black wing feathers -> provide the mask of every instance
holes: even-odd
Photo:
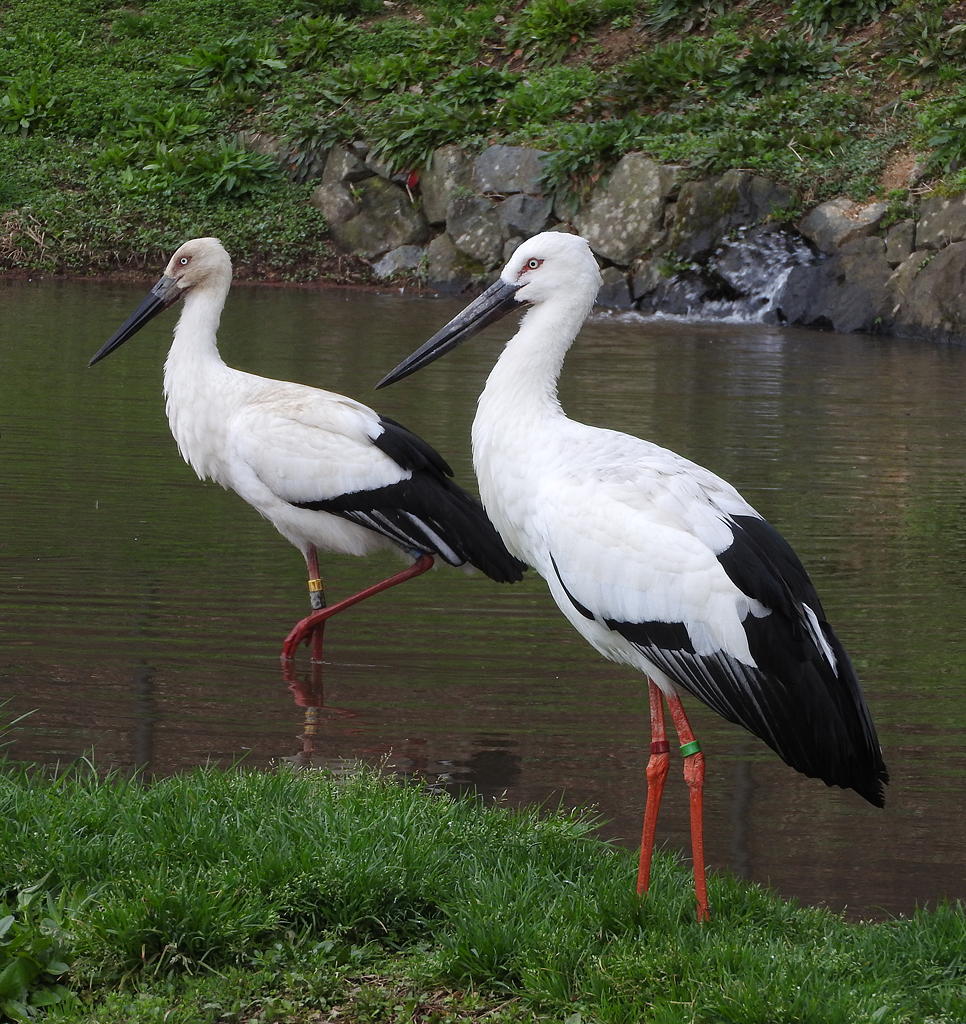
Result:
[[[637,646],[647,658],[684,689],[701,699],[726,719],[743,726],[763,740],[792,767],[825,783],[853,789],[876,806],[884,804],[883,786],[889,780],[872,720],[847,654],[826,620],[812,582],[789,544],[769,523],[752,516],[735,516],[731,522],[735,541],[718,558],[729,577],[740,590],[772,611],[761,618],[750,614],[742,622],[756,667],[747,665],[726,653],[696,654],[684,623],[606,623]],[[835,658],[833,668],[819,639],[823,639]],[[816,617],[811,621],[802,605],[809,607]]]
[[[354,492],[323,500],[294,503],[299,507],[327,512],[355,522],[388,538],[406,551],[436,555],[453,565],[472,564],[497,582],[514,582],[521,579],[525,566],[508,552],[479,502],[449,479],[453,472],[443,458],[423,439],[391,419],[380,417],[384,431],[372,442],[399,465],[411,472],[411,478],[380,488]]]

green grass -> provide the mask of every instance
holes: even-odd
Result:
[[[905,146],[923,153],[935,184],[955,188],[962,184],[961,82],[966,66],[966,32],[940,0],[800,0],[781,11],[758,0],[534,0],[484,0],[469,6],[450,0],[418,0],[388,8],[374,0],[157,0],[140,4],[0,0],[0,269],[95,271],[142,264],[190,234],[213,233],[229,237],[244,275],[344,278],[350,271],[325,244],[325,224],[306,208],[305,173],[331,143],[369,139],[385,162],[402,171],[421,166],[436,146],[453,142],[477,149],[495,141],[543,146],[554,153],[550,179],[557,186],[583,191],[627,152],[639,149],[696,177],[740,165],[794,187],[803,206],[843,192],[861,200],[877,194],[889,156]],[[287,168],[239,144],[238,132],[266,132],[289,146]]]
[[[761,888],[716,875],[709,880],[714,919],[706,927],[695,923],[689,872],[670,857],[658,857],[652,893],[642,901],[633,894],[633,856],[594,837],[593,821],[584,815],[481,807],[476,801],[436,797],[364,771],[339,782],[317,772],[200,769],[150,784],[117,776],[102,778],[85,764],[56,778],[7,763],[0,770],[0,892],[19,931],[16,949],[0,935],[0,1001],[5,965],[36,950],[47,966],[33,973],[19,997],[51,1000],[47,1021],[132,1022],[307,1021],[335,1006],[350,1021],[457,1020],[611,1022],[892,1022],[960,1024],[966,1014],[966,914],[954,905],[882,923],[849,923],[828,912],[783,902]],[[33,903],[17,911],[17,897],[34,885]]]

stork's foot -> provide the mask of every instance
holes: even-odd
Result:
[[[310,644],[311,648],[313,661],[322,662],[323,632],[326,616],[322,617],[320,622],[320,612],[314,612],[295,624],[283,642],[281,653],[282,662],[293,660],[298,648],[302,643]],[[322,609],[322,613],[330,609]]]

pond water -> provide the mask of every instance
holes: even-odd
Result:
[[[323,678],[313,675],[304,654],[287,680],[278,665],[279,643],[305,606],[301,556],[237,497],[196,479],[178,455],[162,412],[161,368],[175,314],[164,314],[109,360],[88,370],[86,361],[140,299],[144,287],[116,284],[0,281],[0,435],[4,500],[0,504],[0,695],[2,720],[31,712],[8,736],[8,756],[48,765],[92,755],[97,766],[166,774],[206,762],[340,766],[352,758],[381,763],[454,792],[469,789],[506,802],[594,806],[605,837],[637,846],[648,733],[643,677],[602,660],[566,625],[535,575],[513,588],[444,567],[362,605],[329,625]],[[885,339],[731,324],[703,325],[598,316],[587,326],[566,365],[560,396],[572,417],[642,435],[702,463],[727,478],[790,539],[815,580],[828,614],[859,670],[893,777],[884,811],[792,772],[756,739],[689,701],[707,758],[706,827],[709,865],[770,885],[783,895],[865,916],[904,913],[941,899],[966,897],[964,787],[966,772],[966,418],[963,414],[966,351]],[[434,367],[384,392],[372,392],[373,383],[462,306],[459,301],[339,291],[234,287],[221,325],[222,350],[230,363],[261,374],[314,384],[364,400],[433,441],[472,490],[469,431],[477,394],[512,322],[505,321]],[[357,590],[400,566],[389,554],[368,559],[324,558],[330,600]],[[675,771],[665,797],[658,842],[688,851],[687,790]]]

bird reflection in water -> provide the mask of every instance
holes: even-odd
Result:
[[[297,737],[301,747],[293,754],[280,757],[279,761],[301,768],[324,769],[339,777],[355,770],[361,762],[376,763],[401,781],[415,781],[431,793],[457,795],[475,794],[486,801],[501,799],[520,779],[522,768],[520,756],[514,750],[518,742],[510,736],[486,734],[468,740],[475,749],[463,758],[435,758],[433,746],[425,737],[406,737],[399,746],[381,742],[369,747],[363,738],[366,730],[363,722],[336,730],[326,728],[327,724],[362,718],[359,711],[326,704],[323,680],[323,663],[312,662],[305,673],[297,673],[293,660],[282,662],[283,679],[296,706],[303,710],[302,731]],[[467,737],[453,737],[447,745],[465,747]],[[353,756],[344,756],[350,748]]]

